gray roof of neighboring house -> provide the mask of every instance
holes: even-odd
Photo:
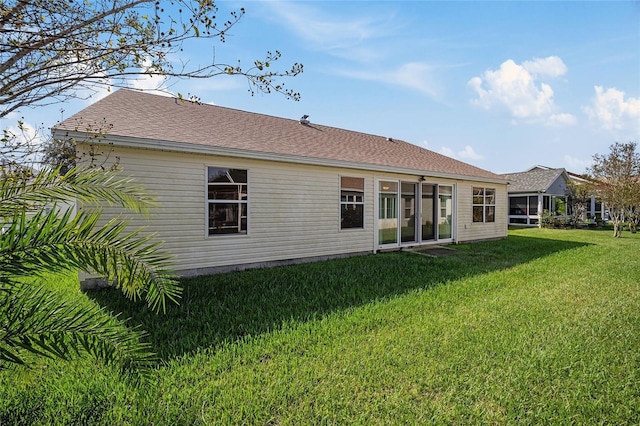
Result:
[[[502,174],[510,183],[508,188],[508,192],[535,192],[535,193],[547,191],[552,184],[564,173],[566,174],[565,169],[561,168],[556,169],[543,167],[535,167],[527,171],[516,173]]]
[[[282,118],[205,104],[198,104],[169,97],[121,89],[98,101],[54,127],[54,134],[58,137],[63,137],[65,133],[79,137],[86,136],[87,127],[96,123],[105,123],[113,126],[108,131],[107,139],[152,149],[163,149],[183,150],[187,152],[220,152],[225,150],[243,157],[243,153],[303,163],[320,160],[325,163],[378,170],[400,170],[427,175],[457,177],[496,182],[506,182],[502,176],[400,140],[311,123],[303,124],[296,120]]]

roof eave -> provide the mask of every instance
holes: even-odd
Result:
[[[153,139],[153,144],[149,143],[149,139],[126,137],[115,135],[108,135],[99,143],[111,143],[115,146],[152,150],[156,150],[196,154],[216,155],[229,157],[273,161],[320,166],[348,168],[371,171],[415,175],[419,176],[423,175],[432,177],[500,184],[507,185],[507,179],[495,179],[486,177],[437,172],[380,165],[369,163],[363,163],[293,155],[205,145]],[[73,138],[77,140],[86,139],[86,133],[58,128],[52,128],[53,138]]]

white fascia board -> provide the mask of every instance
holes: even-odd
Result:
[[[113,135],[108,135],[99,141],[91,141],[95,143],[111,143],[115,146],[151,150],[157,150],[195,154],[212,155],[241,158],[331,167],[347,168],[378,172],[405,174],[430,177],[503,184],[507,184],[506,180],[485,178],[420,170],[363,163],[318,158],[267,152],[256,151],[179,142],[125,137]],[[53,129],[53,137],[58,139],[62,133],[65,138],[73,138],[77,140],[86,139],[86,134],[81,132]]]

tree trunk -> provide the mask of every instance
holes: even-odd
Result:
[[[613,226],[613,237],[616,238],[620,238],[622,235],[622,216],[621,212],[617,210],[611,209],[610,212],[610,218],[612,222]]]
[[[614,238],[620,238],[622,235],[622,228],[620,224],[618,223],[614,223]]]

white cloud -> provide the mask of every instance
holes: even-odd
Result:
[[[453,150],[447,147],[443,146],[438,152],[443,155],[453,158],[455,158],[455,155]]]
[[[457,159],[472,160],[479,160],[483,159],[483,156],[475,152],[475,150],[470,145],[466,145],[462,150],[456,152],[451,148],[443,146],[438,150],[438,153],[453,158]]]
[[[348,77],[372,81],[400,86],[415,90],[435,99],[441,99],[441,91],[435,83],[430,74],[435,67],[427,63],[413,62],[404,64],[395,69],[386,71],[373,71],[369,72],[357,71],[337,71],[337,73]]]
[[[164,76],[143,74],[152,67],[152,62],[150,58],[145,58],[142,65],[142,72],[144,73],[139,75],[134,79],[129,80],[128,85],[131,89],[141,90],[146,92],[164,96],[173,96],[168,90],[166,85],[169,80],[168,77]]]
[[[104,78],[102,84],[90,83],[84,83],[76,90],[77,98],[83,101],[82,103],[86,106],[90,105],[104,98],[122,86],[137,90],[143,90],[149,93],[170,96],[166,90],[161,90],[166,87],[167,78],[160,76],[153,76],[146,74],[141,74],[134,78],[127,78],[126,80],[119,78],[114,79]],[[146,70],[151,66],[151,60],[147,59],[142,63]],[[93,77],[101,77],[104,73],[98,73]]]
[[[363,44],[368,40],[384,36],[388,34],[390,30],[398,27],[399,23],[392,23],[394,17],[390,14],[383,14],[341,17],[334,14],[327,14],[320,8],[301,2],[265,2],[270,9],[270,15],[277,19],[279,25],[285,25],[311,49],[323,51],[336,56],[363,61],[372,61],[380,57],[379,47],[370,47]],[[361,10],[366,12],[366,8]]]
[[[372,21],[366,18],[345,20],[340,21],[333,16],[322,16],[319,10],[308,5],[291,2],[271,2],[272,10],[279,15],[283,23],[289,27],[306,41],[318,46],[324,46],[330,48],[343,47],[371,37],[376,31],[371,27]]]
[[[576,158],[566,154],[564,157],[564,164],[566,169],[572,172],[579,173],[583,173],[592,164],[592,160],[584,160]]]
[[[473,104],[488,110],[499,108],[506,109],[514,120],[518,121],[539,122],[549,125],[567,125],[576,123],[570,114],[559,113],[553,98],[554,92],[549,84],[537,80],[541,77],[556,77],[567,73],[567,68],[559,57],[552,56],[547,58],[527,61],[520,65],[510,59],[502,63],[498,70],[487,70],[480,76],[476,76],[469,80],[468,85],[479,96],[475,99],[470,100]]]
[[[459,151],[458,153],[459,157],[463,159],[474,160],[479,160],[483,158],[483,156],[482,156],[475,152],[475,151],[470,145],[466,145],[463,150]]]
[[[15,140],[23,144],[27,143],[30,145],[39,145],[42,143],[43,139],[47,137],[47,131],[42,126],[38,127],[34,126],[22,118],[17,113],[13,112],[2,119],[2,130],[8,130],[15,138]],[[22,124],[21,128],[18,126],[20,121]]]
[[[390,82],[410,88],[415,89],[432,97],[437,98],[438,96],[438,91],[429,76],[429,72],[432,68],[431,66],[425,63],[408,63],[403,65],[396,70],[387,75]]]
[[[606,130],[620,130],[628,128],[636,138],[640,133],[640,98],[626,97],[625,92],[612,88],[605,89],[601,86],[594,86],[595,96],[589,105],[583,107],[583,110],[592,121],[599,127]]]
[[[532,75],[538,76],[559,77],[567,73],[567,67],[559,57],[555,56],[551,56],[543,59],[536,58],[532,61],[524,61],[521,66]]]
[[[2,131],[6,131],[10,137],[10,145],[16,145],[20,147],[17,150],[0,150],[0,153],[4,151],[9,159],[20,162],[24,164],[31,163],[37,161],[42,143],[48,138],[48,132],[43,128],[38,128],[23,120],[19,119],[10,113],[6,118],[10,119],[10,124],[6,127],[3,119]],[[19,121],[22,123],[20,127]]]
[[[577,123],[577,119],[574,115],[566,113],[560,113],[558,114],[554,114],[548,117],[547,125],[558,127],[573,125]]]

